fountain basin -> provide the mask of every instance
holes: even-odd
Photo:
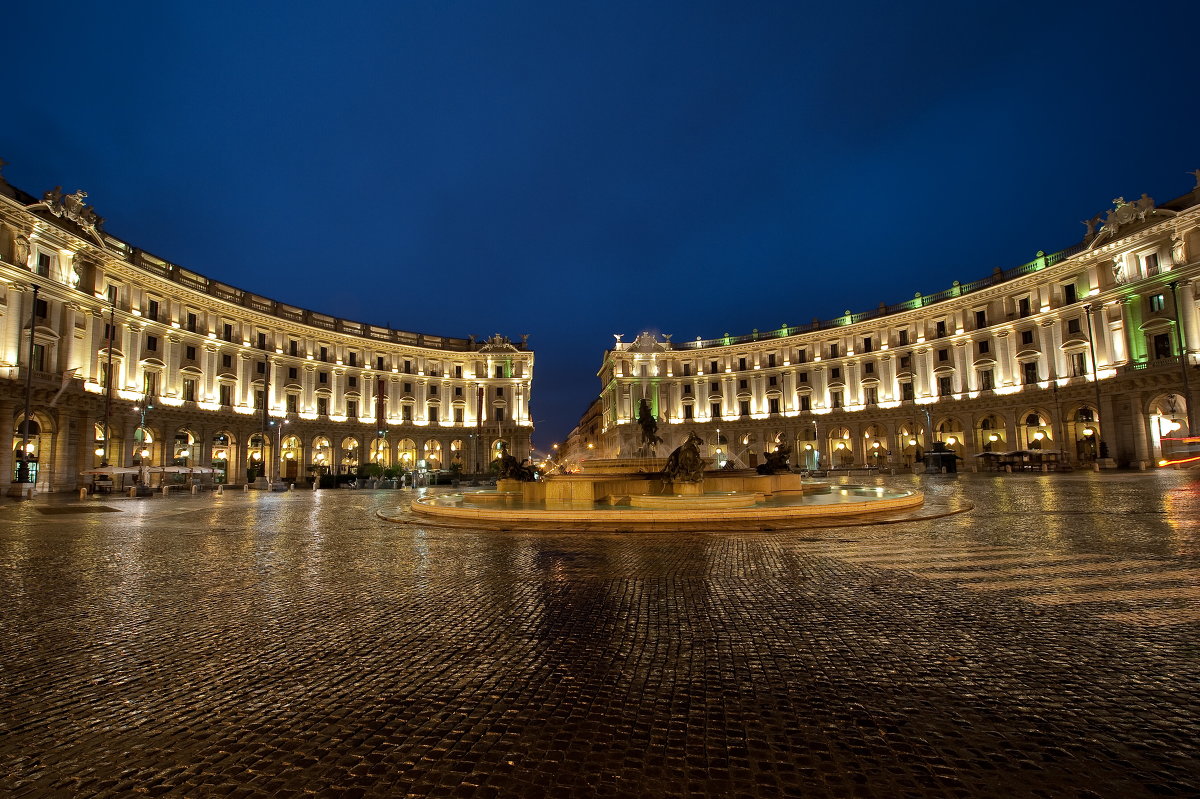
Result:
[[[497,492],[472,492],[426,496],[412,501],[411,511],[434,525],[471,528],[630,531],[695,531],[721,529],[775,529],[790,526],[811,526],[815,522],[836,519],[845,525],[874,516],[916,509],[924,503],[924,493],[915,490],[853,485],[804,484],[805,491],[782,491],[769,497],[750,492],[714,493],[710,505],[704,499],[708,495],[676,497],[670,494],[609,496],[602,502],[506,499],[502,504],[485,495]],[[380,517],[394,521],[410,521],[406,514],[380,511]],[[719,507],[721,501],[728,501],[730,506]]]

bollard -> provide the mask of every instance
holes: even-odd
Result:
[[[87,487],[79,488],[79,499],[86,499],[88,495]]]
[[[161,488],[161,492],[164,496],[168,496],[169,494],[169,490],[170,486],[168,485],[163,485]]]
[[[1005,468],[1005,472],[1011,474],[1012,472],[1012,466],[1010,465],[1006,465]]]
[[[216,489],[215,494],[218,496],[223,496],[224,486],[223,484],[219,484]]]
[[[312,484],[312,490],[317,492],[318,488],[318,480],[314,480]]]
[[[249,484],[247,483],[248,484],[243,484],[242,488],[244,492],[248,492],[249,488]]]
[[[191,488],[191,492],[194,496],[195,495],[199,493],[199,485],[197,485],[193,484]]]
[[[136,487],[130,487],[128,490],[128,495],[131,499],[132,498],[136,497],[136,491],[137,491]]]
[[[1100,472],[1100,465],[1098,462],[1094,463],[1093,464],[1093,471],[1098,472]]]

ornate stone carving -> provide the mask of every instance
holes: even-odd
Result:
[[[493,336],[487,339],[479,351],[484,352],[516,352],[517,349],[508,338],[496,332]]]
[[[61,185],[44,193],[41,201],[28,206],[29,210],[44,209],[55,216],[68,219],[80,225],[97,237],[95,232],[103,227],[104,219],[97,215],[93,207],[84,203],[88,193],[82,190],[78,190],[73,194],[64,196]]]
[[[1178,266],[1187,263],[1188,254],[1187,251],[1186,239],[1181,232],[1177,230],[1172,234],[1171,243],[1171,250],[1174,265]]]

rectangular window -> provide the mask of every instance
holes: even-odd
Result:
[[[1021,297],[1018,302],[1018,315],[1023,318],[1031,315],[1031,303],[1029,297]]]
[[[1160,359],[1172,357],[1172,348],[1169,334],[1159,334],[1154,336],[1152,341],[1153,347],[1154,359]]]
[[[186,360],[191,361],[195,361],[197,356],[196,347],[192,346],[185,346],[185,356]]]
[[[716,381],[712,381],[710,384],[710,391],[713,393],[719,393],[719,383]]]
[[[741,400],[739,403],[739,412],[742,417],[750,415],[750,405],[749,401],[745,400]]]
[[[949,350],[944,348],[937,351],[938,357],[939,362],[945,362],[949,360]]]
[[[504,370],[503,366],[495,366],[495,378],[504,378]],[[643,366],[643,371],[645,368]]]
[[[777,376],[771,375],[768,379],[768,386],[777,386]]]
[[[412,394],[412,383],[406,381],[403,385],[403,392],[406,394]]]
[[[975,313],[975,328],[980,329],[987,327],[987,317],[986,310],[977,310]]]
[[[809,395],[804,395],[800,397],[800,409],[803,411],[811,411],[811,399]]]
[[[358,388],[358,380],[356,376],[348,376],[348,388]]]
[[[801,372],[798,376],[798,383],[809,383],[809,376],[807,372]]]
[[[44,345],[38,344],[34,344],[32,350],[31,371],[40,372],[45,371],[45,349]]]
[[[989,391],[994,389],[993,376],[993,371],[989,369],[979,371],[980,385],[981,390]]]
[[[694,418],[693,413],[693,407],[691,404],[683,405],[683,412],[685,420],[690,420]]]
[[[770,414],[780,414],[780,403],[778,398],[769,398],[768,401]]]
[[[40,319],[44,319],[48,317],[48,302],[43,299],[37,299],[34,305],[34,312],[36,317]]]
[[[37,275],[48,276],[51,264],[51,256],[47,253],[38,251],[35,263],[35,271]]]
[[[232,342],[233,338],[233,326],[230,324],[223,324],[222,337],[226,342]]]
[[[377,356],[376,361],[376,369],[381,371],[385,370],[385,356]]]
[[[318,383],[324,385],[328,384],[328,373],[323,371],[318,373]]]
[[[978,342],[978,351],[981,355],[990,353],[990,345],[989,341],[986,340]]]
[[[109,303],[115,305],[117,297],[117,286],[114,284],[108,284],[106,288],[106,298]]]
[[[261,390],[255,390],[254,395],[254,410],[262,410],[264,405],[264,392]]]
[[[865,337],[862,341],[862,353],[869,353],[873,351],[872,341],[872,337]]]
[[[157,373],[153,372],[145,372],[144,376],[143,393],[149,396],[153,396],[157,395]]]
[[[909,342],[909,332],[906,328],[899,331],[898,338],[898,343],[901,345],[907,345]]]
[[[1038,380],[1038,376],[1037,363],[1032,361],[1031,362],[1027,362],[1022,365],[1023,371],[1024,383],[1027,385],[1037,384]]]
[[[405,374],[412,374],[412,364],[411,360],[404,360],[404,366],[403,370]],[[382,368],[382,366],[379,367]]]
[[[148,301],[146,317],[151,320],[158,320],[160,306],[158,301],[152,299]]]
[[[232,389],[231,385],[225,383],[219,384],[219,403],[223,406],[230,406],[232,403]]]
[[[1063,296],[1064,304],[1074,304],[1077,300],[1077,291],[1074,283],[1063,284]]]
[[[1067,326],[1067,330],[1068,334],[1077,334],[1081,332],[1081,324],[1079,318],[1068,319]]]
[[[901,368],[911,368],[911,356],[906,354],[901,356],[899,360]]]
[[[192,402],[196,401],[196,379],[185,378],[182,382],[182,399],[185,401]]]
[[[946,336],[947,332],[947,328],[945,320],[938,320],[936,323],[936,336],[940,338]]]
[[[738,386],[739,390],[743,390],[748,389],[748,380],[738,380]]]
[[[1151,312],[1162,312],[1165,308],[1165,295],[1161,294],[1156,294],[1149,297],[1149,308]]]
[[[257,347],[260,349],[266,349],[267,345],[267,337],[265,332],[257,332]]]
[[[356,419],[358,416],[358,402],[355,400],[347,400],[347,416],[351,419]]]
[[[290,413],[294,413],[298,412],[298,404],[299,396],[294,393],[288,393],[286,396],[286,411]]]
[[[353,367],[357,365],[357,353],[353,351],[348,353],[348,364]]]
[[[463,397],[463,388],[460,386],[454,386],[454,397]]]
[[[497,422],[503,422],[505,419],[505,409],[502,407],[495,407],[494,410],[494,417]]]
[[[158,348],[158,340],[157,336],[151,335],[147,335],[146,342],[146,350],[152,352],[156,352]]]
[[[232,368],[233,359],[231,354],[222,354],[222,368]]]
[[[771,352],[768,356],[768,367],[776,367],[776,354]]]
[[[411,423],[413,419],[412,406],[410,405],[406,405],[402,407],[402,421],[406,423]]]
[[[873,386],[864,388],[864,402],[869,405],[874,405],[878,403],[878,389]]]
[[[298,342],[295,340],[289,340],[289,354],[292,356],[297,356],[298,352]]]
[[[807,351],[804,349],[800,349],[797,354],[797,363],[807,363]]]
[[[329,412],[329,398],[322,396],[317,398],[317,413],[321,416],[327,416]]]
[[[902,401],[913,401],[915,394],[913,385],[911,381],[900,383],[901,389],[901,397]]]
[[[320,361],[324,362],[328,362],[328,348],[323,346],[319,348]]]
[[[438,393],[438,385],[430,385],[428,389],[430,395],[436,396]]]
[[[747,363],[746,358],[743,357],[738,359],[738,367],[739,371],[744,371],[747,367]]]
[[[462,365],[455,365],[454,370],[454,378],[462,378]]]
[[[298,379],[298,369],[295,367],[288,367],[288,379],[293,380]]]
[[[875,366],[874,362],[869,362],[865,364],[864,373],[868,375],[873,375],[875,372]]]
[[[841,368],[832,368],[831,371],[831,379],[841,379]]]
[[[197,324],[197,315],[189,311],[186,315],[186,329],[190,332],[196,332]]]
[[[1022,345],[1032,345],[1034,340],[1034,334],[1032,330],[1021,331],[1021,341]]]
[[[496,388],[496,396],[499,397],[503,397],[504,395],[504,391],[503,387],[500,387]]]
[[[106,363],[100,365],[99,378],[99,385],[102,387],[107,387],[109,382],[109,376],[112,366]]]
[[[255,363],[256,369],[256,373],[263,376],[266,372],[266,365],[264,361],[259,361]]]
[[[837,358],[839,355],[839,346],[837,343],[829,344],[829,358]]]
[[[1144,260],[1145,272],[1147,276],[1153,276],[1159,274],[1159,259],[1157,253],[1152,253],[1145,256]]]
[[[692,386],[686,384],[683,388],[683,395],[692,395]]]
[[[710,416],[715,419],[721,417],[721,407],[720,403],[710,403]]]
[[[1087,374],[1087,366],[1086,357],[1083,352],[1079,352],[1070,354],[1070,359],[1072,370],[1072,376],[1081,377]]]
[[[952,394],[952,378],[949,376],[940,376],[938,379],[939,396],[947,396]]]
[[[112,341],[115,336],[115,326],[105,323],[104,330],[104,340],[108,342]]]
[[[843,407],[843,396],[841,391],[830,391],[831,407],[835,409],[839,409]]]

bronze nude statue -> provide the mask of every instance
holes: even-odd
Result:
[[[699,450],[701,439],[694,433],[690,433],[684,444],[674,450],[669,456],[662,472],[664,482],[684,482],[691,483],[703,481],[704,466]]]

